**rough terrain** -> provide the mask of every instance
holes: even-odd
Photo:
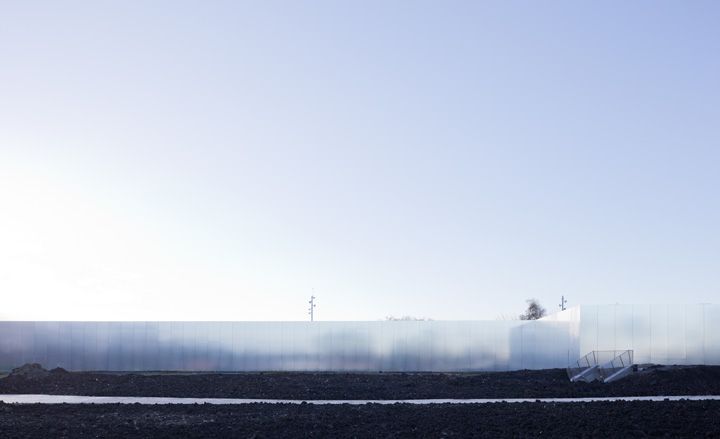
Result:
[[[24,372],[15,372],[0,380],[0,394],[47,394],[105,396],[149,396],[283,399],[417,399],[440,398],[525,398],[615,396],[686,395],[720,395],[720,366],[671,367],[651,367],[614,383],[570,383],[563,369],[527,371],[446,374],[440,373],[292,373],[288,372],[266,373],[199,374],[123,374],[67,372],[59,368],[44,373],[26,366]]]
[[[255,404],[236,406],[195,405],[191,406],[89,405],[14,405],[0,404],[0,431],[3,438],[93,437],[193,438],[206,437],[334,437],[390,438],[405,437],[643,437],[718,437],[720,433],[720,401],[684,401],[680,402],[602,402],[569,404],[528,403],[516,404],[504,403],[473,405],[388,405],[334,406]]]
[[[720,437],[720,401],[664,401],[656,402],[523,403],[407,405],[303,405],[280,404],[214,405],[80,405],[0,404],[0,438],[89,437],[184,437],[494,437]],[[426,373],[412,374],[270,373],[210,374],[139,374],[71,373],[61,370],[43,371],[38,364],[18,369],[0,381],[0,393],[34,393],[109,396],[151,396],[315,399],[365,399],[561,397],[720,394],[720,367],[652,367],[612,384],[570,383],[563,370],[452,374]]]

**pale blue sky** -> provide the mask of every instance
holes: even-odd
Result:
[[[321,320],[370,320],[407,314],[443,319],[489,319],[520,314],[526,298],[536,297],[553,310],[564,293],[570,303],[717,302],[720,294],[720,2],[535,2],[263,1],[251,2],[70,2],[0,1],[0,318],[305,320],[307,298],[315,288]]]

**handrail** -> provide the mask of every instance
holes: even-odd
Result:
[[[604,379],[616,372],[633,364],[633,350],[608,350],[606,351],[592,351],[580,358],[574,364],[570,364],[567,368],[567,372],[568,376],[571,380],[584,374],[584,372],[594,367],[598,368],[598,375],[600,379]]]

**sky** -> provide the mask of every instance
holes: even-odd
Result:
[[[443,320],[514,318],[524,310],[526,298],[536,298],[552,312],[564,294],[570,305],[616,303],[718,303],[720,287],[720,3],[696,1],[533,2],[529,1],[152,1],[0,1],[0,319],[113,320],[307,320],[308,297],[315,293],[317,320],[375,320],[406,315]]]

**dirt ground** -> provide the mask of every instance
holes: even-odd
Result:
[[[720,433],[720,400],[663,402],[528,403],[516,404],[511,403],[418,406],[405,404],[387,405],[336,406],[256,404],[233,406],[191,405],[150,406],[130,405],[16,405],[0,404],[0,432],[3,438],[47,438],[51,437],[86,438],[118,438],[122,437],[159,438],[239,437],[243,438],[306,437],[410,438],[415,437],[632,437],[718,437]]]
[[[228,374],[143,374],[73,373],[60,370],[45,372],[29,370],[22,374],[16,373],[0,380],[0,394],[52,394],[102,396],[146,396],[287,399],[414,399],[437,398],[519,398],[664,395],[720,395],[720,366],[694,366],[690,367],[653,367],[613,383],[570,383],[563,369],[528,371],[451,374],[431,373],[406,374],[402,373],[345,374],[341,373],[250,373]]]
[[[206,437],[360,437],[401,438],[428,437],[720,437],[720,401],[664,401],[658,402],[524,403],[408,405],[322,405],[258,404],[236,405],[80,405],[0,404],[0,438],[93,437],[187,438]],[[720,394],[720,367],[653,367],[611,384],[569,383],[564,370],[555,370],[460,374],[420,373],[416,374],[264,373],[217,374],[138,374],[70,373],[61,370],[43,371],[32,365],[0,379],[0,393],[26,393],[110,396],[150,396],[303,399],[370,399],[562,397]]]

